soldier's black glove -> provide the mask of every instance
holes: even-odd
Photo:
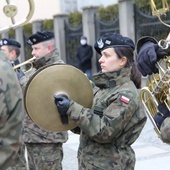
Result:
[[[137,55],[137,66],[139,70],[143,76],[151,75],[153,73],[158,73],[158,69],[155,64],[156,64],[157,61],[162,58],[166,55],[168,54],[158,46],[159,45],[152,42],[148,41],[149,42],[146,42],[140,47],[139,52]]]
[[[170,117],[170,112],[164,103],[162,103],[158,105],[158,108],[159,112],[155,114],[154,119],[156,123],[157,127],[158,125],[159,130],[161,126],[163,121],[168,117]]]
[[[68,116],[66,115],[67,111],[69,108],[70,104],[70,100],[69,100],[67,95],[63,94],[58,94],[60,95],[54,95],[54,100],[56,105],[61,118],[62,123],[64,124],[68,124]]]

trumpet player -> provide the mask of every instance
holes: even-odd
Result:
[[[137,51],[137,66],[142,75],[145,76],[150,75],[154,73],[158,73],[159,71],[156,65],[157,61],[161,60],[161,59],[170,54],[169,52],[162,49],[158,44],[157,40],[152,37],[146,36],[147,37],[142,37],[137,43],[137,47],[136,45]],[[158,106],[158,113],[155,113],[154,120],[157,126],[160,131],[162,140],[167,143],[170,143],[170,112],[164,103],[159,103]],[[169,88],[169,92],[170,94],[170,90]]]
[[[21,44],[17,41],[13,39],[8,39],[4,38],[0,40],[0,44],[1,50],[2,51],[6,54],[6,56],[11,63],[11,64],[13,67],[18,64],[20,63],[18,58],[20,54],[20,52]],[[20,79],[23,75],[24,77],[24,74],[20,68],[19,67],[16,71],[15,69],[18,79]]]
[[[26,114],[23,120],[23,124],[22,131],[21,140],[23,144],[21,146],[14,163],[8,170],[18,169],[17,170],[35,169],[39,170],[52,169],[62,170],[63,150],[62,145],[67,141],[68,137],[67,132],[59,132],[61,133],[47,131],[41,128],[33,122],[27,114]],[[27,43],[32,47],[32,55],[37,59],[33,63],[34,69],[31,70],[31,73],[26,75],[25,83],[22,85],[23,90],[31,76],[34,73],[44,66],[49,65],[53,63],[65,63],[61,59],[55,45],[54,33],[50,31],[45,30],[39,33],[39,31],[32,35],[27,39]],[[25,146],[28,153],[25,160],[24,158]]]

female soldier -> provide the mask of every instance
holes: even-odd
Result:
[[[139,75],[136,68],[135,72],[131,72],[135,67],[133,56],[134,44],[132,40],[127,37],[117,34],[110,33],[102,36],[97,40],[94,46],[96,51],[102,56],[99,61],[102,71],[93,76],[95,85],[94,90],[94,100],[92,108],[85,108],[62,94],[54,96],[59,114],[66,115],[68,116],[76,122],[81,131],[80,138],[80,143],[78,153],[79,170],[83,170],[128,170],[133,170],[135,165],[135,154],[131,146],[139,136],[146,122],[146,116],[141,108],[141,104],[139,100],[138,93],[136,86],[140,88],[140,82]],[[130,77],[136,79],[136,82],[131,81]]]

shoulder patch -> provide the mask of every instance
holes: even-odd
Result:
[[[122,95],[120,98],[120,102],[121,101],[126,104],[129,104],[130,100],[128,97]]]

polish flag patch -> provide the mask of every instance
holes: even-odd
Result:
[[[120,100],[125,103],[128,104],[129,104],[130,100],[130,99],[124,96],[121,96]]]

